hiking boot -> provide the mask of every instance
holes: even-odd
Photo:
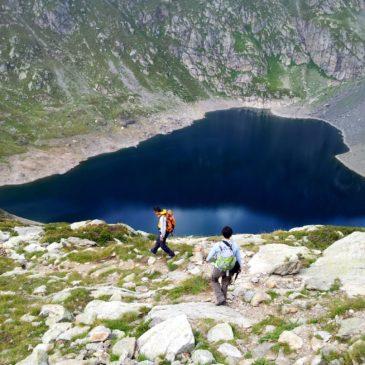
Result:
[[[174,256],[169,256],[165,259],[168,261],[170,261],[174,259],[176,257]]]
[[[222,306],[227,305],[227,304],[226,300],[222,300],[224,301],[217,302],[216,305],[217,306]]]

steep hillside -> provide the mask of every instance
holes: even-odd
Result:
[[[259,235],[239,234],[234,237],[242,252],[244,265],[241,273],[228,292],[228,306],[215,306],[209,279],[212,266],[203,259],[219,237],[174,237],[168,242],[178,255],[168,262],[163,252],[153,256],[149,251],[154,242],[152,236],[121,224],[108,225],[98,220],[65,224],[31,225],[0,217],[0,365],[39,365],[200,365],[205,364],[250,365],[361,365],[365,360],[365,278],[362,274],[365,268],[365,232],[362,228],[309,226]]]
[[[23,152],[31,146],[46,147],[47,141],[57,138],[92,133],[112,134],[129,125],[137,118],[188,102],[220,96],[277,99],[289,98],[306,99],[324,95],[341,83],[363,77],[365,72],[364,27],[364,2],[360,0],[302,0],[248,1],[229,0],[201,1],[185,0],[179,1],[77,0],[5,0],[0,5],[0,158]]]

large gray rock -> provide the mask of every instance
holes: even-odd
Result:
[[[42,227],[38,226],[26,226],[22,227],[16,227],[14,228],[15,232],[17,232],[19,238],[24,241],[28,241],[40,238],[40,236],[44,233],[44,229]]]
[[[43,305],[41,309],[40,315],[44,317],[48,317],[46,321],[46,325],[50,326],[58,322],[64,322],[73,320],[73,317],[71,313],[65,308],[61,305],[55,304],[46,304],[48,305]]]
[[[346,339],[350,338],[356,335],[365,333],[365,318],[359,317],[351,317],[353,318],[348,318],[340,321],[340,328],[336,336]]]
[[[42,343],[44,344],[48,344],[54,341],[63,333],[69,330],[72,326],[72,324],[68,322],[62,322],[60,323],[56,323],[50,327],[50,329],[43,334],[42,339]]]
[[[269,274],[288,275],[298,273],[301,267],[301,263],[300,256],[306,257],[310,256],[310,251],[305,247],[296,247],[283,244],[266,244],[268,245],[261,246],[258,253],[253,256],[248,265],[250,274],[260,274],[262,273]]]
[[[87,331],[88,333],[89,327],[87,326],[82,327],[80,326],[76,326],[72,328],[71,328],[60,334],[57,338],[59,340],[70,341],[76,337],[84,335]]]
[[[48,346],[43,344],[39,344],[33,349],[32,354],[23,360],[17,363],[16,365],[48,365],[48,356],[47,352]]]
[[[342,289],[350,296],[361,295],[365,295],[365,232],[355,232],[337,241],[327,248],[323,253],[323,257],[320,258],[307,269],[301,271],[301,275],[309,289],[329,290],[336,279],[339,279],[342,285]]]
[[[152,320],[152,326],[167,319],[172,318],[180,314],[185,314],[189,320],[212,319],[216,321],[234,324],[244,328],[248,328],[252,325],[251,321],[240,313],[231,308],[227,307],[217,306],[212,303],[202,302],[186,302],[188,303],[183,303],[167,305],[162,305],[154,307],[146,318]]]
[[[104,320],[113,320],[121,318],[125,314],[133,312],[139,312],[143,308],[147,306],[142,303],[125,303],[118,301],[112,301],[108,302],[100,300],[93,300],[87,304],[85,308],[83,313],[83,317],[79,318],[79,322],[87,324],[91,324],[95,319]]]
[[[143,355],[149,360],[153,360],[160,356],[170,361],[173,361],[176,355],[183,352],[190,352],[194,347],[195,341],[191,326],[186,315],[182,314],[169,319],[158,324],[149,330],[140,337],[137,342],[139,353]]]
[[[2,243],[6,241],[10,238],[10,234],[11,233],[7,232],[0,231],[0,243]]]

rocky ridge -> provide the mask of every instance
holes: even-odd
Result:
[[[0,130],[2,137],[0,147],[0,158],[30,151],[34,154],[60,142],[63,148],[82,144],[82,139],[74,136],[96,135],[107,138],[136,124],[143,129],[143,118],[188,102],[218,97],[240,98],[249,101],[281,100],[290,101],[306,100],[305,105],[318,103],[323,106],[341,84],[348,83],[350,90],[354,80],[363,79],[365,70],[364,27],[363,22],[364,2],[359,0],[295,1],[280,0],[259,2],[227,0],[203,1],[157,1],[151,2],[123,0],[94,1],[78,0],[31,0],[23,1],[5,0],[0,6]]]
[[[152,236],[122,224],[109,225],[99,220],[83,222],[37,225],[6,218],[0,220],[0,337],[0,363],[30,365],[142,364],[215,364],[268,365],[363,364],[365,360],[365,304],[363,276],[359,275],[365,268],[365,231],[360,228],[309,226],[259,235],[239,234],[234,237],[241,248],[245,264],[243,271],[230,289],[227,307],[215,307],[209,285],[209,265],[204,260],[209,249],[219,237],[176,237],[169,241],[178,254],[175,259],[167,262],[163,255],[151,256],[149,249],[154,241]],[[341,270],[335,270],[340,256]],[[356,252],[356,265],[351,263]]]

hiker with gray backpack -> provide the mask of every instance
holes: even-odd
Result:
[[[211,282],[216,298],[216,305],[227,305],[227,293],[228,287],[231,283],[233,276],[238,274],[241,270],[242,264],[240,251],[238,246],[232,239],[233,229],[227,226],[222,229],[223,240],[216,243],[210,251],[206,260],[209,262],[214,261],[213,271],[211,277]],[[222,282],[218,282],[220,278]]]

